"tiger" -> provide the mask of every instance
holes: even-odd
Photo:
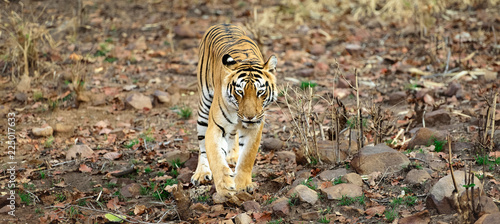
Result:
[[[264,123],[264,114],[266,107],[277,99],[276,75],[277,58],[272,54],[265,63],[261,52],[256,43],[246,35],[245,31],[240,27],[228,24],[218,24],[210,27],[203,36],[199,46],[199,59],[197,67],[197,72],[199,99],[197,125],[199,148],[198,162],[197,167],[191,179],[192,184],[196,186],[213,180],[217,194],[228,197],[242,191],[253,192],[257,185],[252,182],[252,170],[261,140]],[[229,167],[235,164],[234,171]]]

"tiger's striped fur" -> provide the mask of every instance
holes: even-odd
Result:
[[[197,129],[200,151],[197,168],[191,180],[196,185],[213,179],[218,193],[227,196],[241,190],[252,191],[255,187],[251,179],[251,174],[257,151],[260,143],[264,121],[264,108],[277,99],[275,73],[277,61],[276,56],[271,56],[268,61],[264,63],[262,55],[255,42],[248,37],[242,29],[236,26],[225,24],[210,27],[201,41],[199,51],[199,61],[197,70],[198,86],[200,101],[198,111]],[[234,173],[229,164],[236,165]]]

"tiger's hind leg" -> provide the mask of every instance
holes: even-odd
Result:
[[[226,155],[226,160],[229,165],[237,166],[236,165],[238,160],[239,154],[239,138],[237,130],[236,130],[232,133],[231,133],[227,141],[228,143],[229,151],[227,157]]]
[[[206,106],[204,102],[200,102],[198,113],[197,127],[199,144],[199,149],[200,147],[198,162],[197,167],[195,172],[191,178],[191,182],[195,185],[201,184],[202,183],[206,183],[212,180],[212,174],[207,157],[206,149],[205,144],[205,136],[208,125],[208,113],[210,105]]]

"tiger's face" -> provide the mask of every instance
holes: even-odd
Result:
[[[226,91],[226,100],[229,102],[230,106],[237,110],[237,114],[243,126],[247,128],[259,126],[264,115],[264,109],[277,99],[277,92],[275,84],[275,73],[277,61],[276,57],[274,55],[270,57],[268,61],[262,65],[240,64],[238,63],[228,55],[223,56],[223,62],[226,68],[226,77],[225,81]]]

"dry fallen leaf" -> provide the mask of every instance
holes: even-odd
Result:
[[[119,200],[118,197],[115,197],[111,199],[111,201],[110,199],[106,205],[108,209],[115,210],[119,209],[121,207],[118,204]]]
[[[84,172],[89,172],[89,174],[92,170],[93,169],[84,164],[81,164],[79,170],[80,171],[86,173]]]
[[[146,206],[144,205],[136,205],[134,209],[134,213],[135,215],[139,215],[143,214],[146,208]]]

